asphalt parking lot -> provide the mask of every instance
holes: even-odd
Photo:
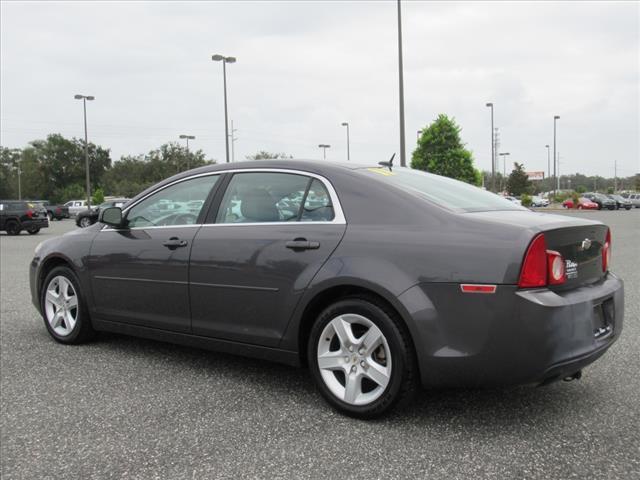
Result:
[[[85,478],[455,478],[633,479],[640,476],[640,208],[631,211],[575,212],[576,216],[598,219],[612,226],[613,239],[613,270],[626,281],[626,325],[621,340],[598,362],[586,369],[581,381],[556,383],[542,388],[522,387],[507,389],[424,392],[410,408],[374,422],[357,421],[337,414],[318,396],[306,371],[258,361],[115,335],[103,335],[95,342],[80,346],[61,346],[49,337],[30,299],[27,267],[37,242],[76,228],[72,220],[56,222],[36,236],[0,237],[1,264],[0,375],[1,399],[0,450],[2,479]]]

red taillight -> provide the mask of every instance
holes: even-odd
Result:
[[[543,287],[549,285],[557,285],[565,283],[566,279],[565,264],[561,254],[555,251],[547,250],[544,234],[539,234],[533,240],[529,246],[522,267],[520,277],[518,284],[519,288],[528,288]]]
[[[26,214],[29,218],[33,218],[33,213],[35,213],[31,210],[27,210]]]
[[[548,273],[549,275],[548,279],[550,285],[556,285],[565,283],[566,279],[565,264],[563,259],[560,253],[555,251],[547,250]]]
[[[547,282],[546,242],[543,234],[538,234],[531,243],[526,253],[519,280],[518,286],[522,288],[539,287],[546,286]]]
[[[602,249],[602,266],[603,272],[607,272],[609,267],[611,256],[611,233],[609,228],[606,235],[606,239]]]

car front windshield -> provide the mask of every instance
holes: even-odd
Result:
[[[397,167],[391,171],[387,168],[366,168],[361,171],[384,182],[428,200],[443,207],[460,211],[471,212],[507,210],[528,210],[523,207],[502,197],[472,185],[454,179],[407,168]]]

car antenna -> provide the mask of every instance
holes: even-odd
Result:
[[[394,156],[395,158],[395,152],[390,159],[389,161],[382,161],[378,163],[381,166],[390,168],[389,169],[389,171],[392,171]]]

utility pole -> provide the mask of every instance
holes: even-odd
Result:
[[[614,193],[618,192],[617,191],[617,160],[614,160]]]
[[[234,124],[232,119],[231,121],[231,135],[230,133],[231,139],[231,161],[235,163],[235,149],[234,144],[235,146],[235,141],[239,139],[236,137],[235,136],[235,132],[239,130],[234,128]]]
[[[17,164],[18,184],[18,200],[21,200],[21,162],[22,160],[20,159]]]
[[[495,152],[494,129],[494,107],[492,102],[489,102],[485,105],[491,109],[491,159],[492,167],[491,165],[492,170],[491,191],[495,191]]]
[[[190,157],[189,144],[189,140],[192,140],[196,138],[195,136],[191,135],[182,134],[178,136],[181,139],[186,139],[187,166],[187,170],[191,169],[190,168]],[[179,165],[178,167],[178,173],[179,171]]]
[[[402,167],[406,167],[405,144],[405,130],[404,107],[403,67],[402,40],[401,17],[401,1],[397,0],[398,37],[399,79],[399,99],[400,133],[400,162]]]

